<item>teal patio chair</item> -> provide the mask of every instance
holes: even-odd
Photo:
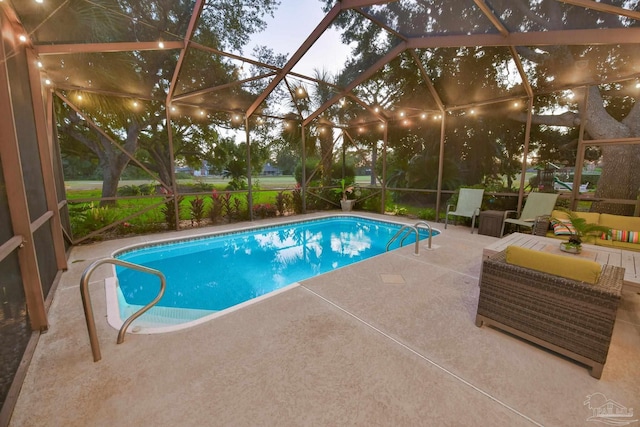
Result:
[[[475,218],[479,215],[483,197],[484,189],[480,189],[460,188],[458,199],[455,211],[449,211],[454,206],[448,203],[445,218],[445,229],[447,228],[449,215],[467,217],[472,219],[471,233],[474,233],[475,223]]]
[[[509,210],[505,212],[500,236],[502,237],[504,234],[506,224],[513,224],[519,229],[523,227],[533,230],[538,217],[545,216],[550,216],[555,206],[558,196],[556,193],[547,193],[531,192],[528,196],[519,218],[510,218],[509,216],[518,211]]]

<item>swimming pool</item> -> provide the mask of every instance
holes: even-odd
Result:
[[[115,258],[160,270],[166,275],[167,285],[165,294],[158,304],[133,324],[147,329],[158,324],[175,326],[211,316],[296,285],[300,281],[384,253],[388,242],[403,224],[352,216],[341,215],[311,220],[306,220],[204,236],[182,240],[166,241],[123,249],[113,254]],[[108,322],[115,327],[141,307],[153,299],[158,292],[159,282],[157,277],[118,266],[114,269],[118,280],[108,284]],[[428,231],[420,228],[420,240],[428,238]],[[404,241],[405,246],[415,242],[413,234]],[[390,249],[398,248],[398,240]],[[440,231],[434,230],[432,235],[437,235]]]

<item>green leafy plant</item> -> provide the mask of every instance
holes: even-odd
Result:
[[[301,214],[303,209],[303,198],[302,189],[301,187],[298,183],[292,192],[292,199],[293,209],[296,214]]]
[[[204,198],[197,196],[189,201],[190,205],[190,214],[191,224],[194,225],[194,221],[199,226],[204,216]]]
[[[212,192],[212,202],[211,207],[209,212],[209,216],[212,222],[213,223],[217,223],[222,216],[223,208],[223,201],[221,197],[218,192],[214,189]]]
[[[592,223],[587,223],[586,219],[579,217],[575,212],[561,207],[561,212],[565,212],[570,223],[570,226],[565,222],[562,219],[552,218],[551,221],[567,229],[570,234],[567,246],[576,248],[580,247],[585,237],[590,236],[597,236],[603,233],[609,233],[611,228]]]
[[[429,208],[424,208],[426,209],[422,209],[417,213],[417,217],[422,220],[435,220],[436,214],[436,213],[435,209]]]
[[[177,196],[178,213],[176,211],[173,198],[169,198],[165,201],[164,206],[162,206],[161,210],[165,218],[165,221],[169,229],[176,229],[176,220],[178,218],[180,217],[181,203],[183,199],[183,196]],[[168,196],[172,194],[163,188],[162,193]],[[176,217],[176,213],[178,215],[176,219]]]
[[[340,187],[335,189],[335,193],[341,195],[341,200],[342,200],[346,201],[348,198],[348,194],[350,194],[354,192],[355,186],[347,183],[345,179],[341,179],[340,182]]]

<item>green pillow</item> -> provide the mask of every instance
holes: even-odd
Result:
[[[510,246],[506,248],[506,261],[507,263],[542,272],[578,281],[594,284],[598,282],[602,268],[600,264],[596,262],[581,258],[576,255],[567,256],[538,251],[516,246]]]

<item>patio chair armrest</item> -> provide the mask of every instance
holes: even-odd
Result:
[[[515,217],[517,216],[517,211],[515,210],[507,210],[505,211],[504,212],[504,219]]]

